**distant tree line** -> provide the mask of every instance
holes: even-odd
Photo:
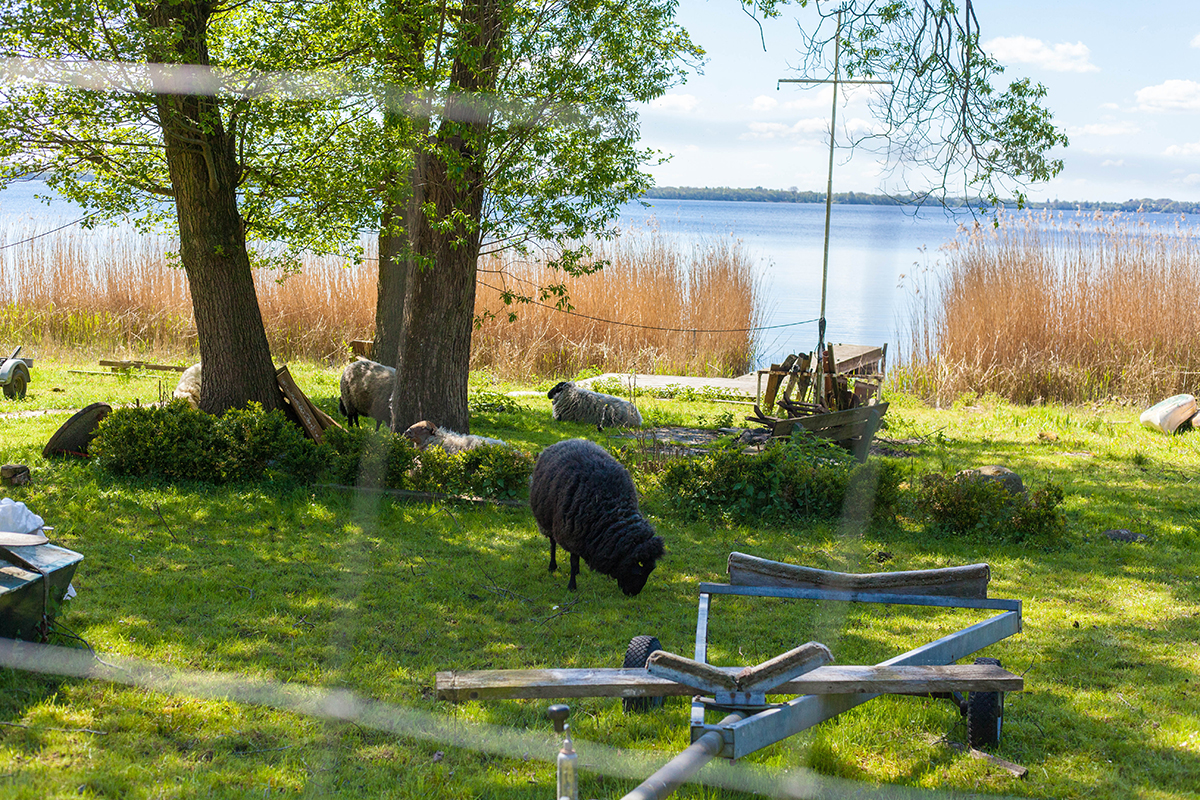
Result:
[[[786,203],[825,203],[825,192],[785,189],[713,187],[685,187],[655,186],[645,191],[643,197],[647,199],[661,199],[747,201]],[[1026,201],[1026,208],[1072,211],[1133,212],[1140,211],[1170,213],[1200,213],[1200,202],[1144,198],[1116,202],[1055,200],[1051,201]],[[919,199],[914,195],[893,195],[847,192],[833,194],[834,204],[867,205],[911,205]],[[947,198],[946,205],[953,208],[967,207],[968,201],[961,198]],[[1006,207],[1013,208],[1017,206],[1016,200],[1003,202]]]

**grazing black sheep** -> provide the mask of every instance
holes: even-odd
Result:
[[[640,592],[664,551],[663,540],[639,511],[636,490],[628,471],[601,447],[588,440],[574,439],[557,443],[545,449],[538,458],[531,479],[530,504],[541,533],[550,539],[550,572],[557,570],[556,546],[560,545],[571,554],[571,569],[568,590],[575,591],[581,556],[592,570],[614,577],[623,593],[633,597]]]

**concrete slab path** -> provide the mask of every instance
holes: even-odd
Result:
[[[627,388],[632,384],[642,388],[665,388],[672,385],[686,386],[699,390],[709,387],[719,389],[741,391],[753,397],[756,392],[756,373],[750,373],[734,378],[725,378],[619,373],[606,373],[595,377],[576,381],[577,385],[588,387],[595,382],[615,379]],[[509,393],[513,396],[526,396],[543,395],[543,392],[520,391]]]

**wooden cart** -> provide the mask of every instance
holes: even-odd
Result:
[[[770,369],[758,371],[757,402],[754,407],[754,415],[746,417],[747,421],[767,426],[774,437],[787,437],[800,428],[815,436],[829,439],[850,450],[861,461],[865,461],[872,438],[880,426],[888,405],[881,400],[881,388],[885,373],[887,345],[880,347],[831,344],[824,349],[821,359],[814,359],[812,354],[791,355],[780,364],[772,364]],[[768,378],[765,390],[761,387],[764,375]]]

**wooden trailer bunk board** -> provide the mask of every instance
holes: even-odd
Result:
[[[631,698],[693,695],[690,739],[694,742],[712,731],[720,735],[720,755],[733,760],[780,741],[883,694],[937,695],[955,699],[958,692],[993,693],[1001,710],[1003,693],[1024,690],[1023,678],[994,663],[953,663],[1021,631],[1021,601],[987,598],[990,570],[986,564],[941,569],[869,574],[838,573],[782,563],[734,552],[729,557],[730,584],[700,583],[694,659],[659,651],[651,655],[647,669],[534,669],[437,672],[436,696],[452,702],[508,698],[544,699],[595,696]],[[714,597],[728,595],[989,610],[997,613],[988,619],[874,665],[830,665],[823,645],[810,642],[755,667],[714,667],[707,664],[708,621]],[[714,709],[730,715],[717,723],[707,722],[706,713]],[[766,695],[798,695],[786,703],[767,703]],[[999,739],[1000,711],[996,711],[995,742]]]

